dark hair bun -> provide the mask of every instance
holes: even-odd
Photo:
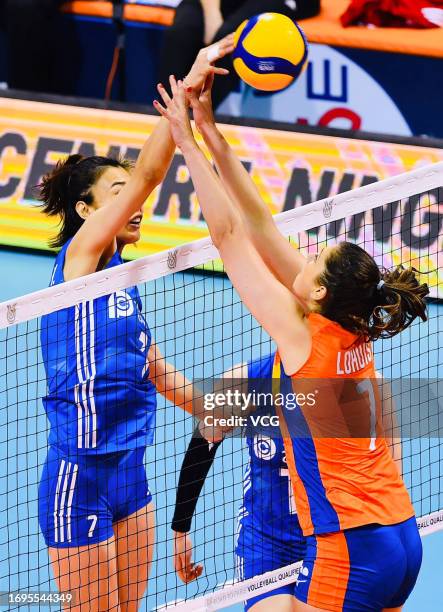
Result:
[[[69,178],[72,172],[72,168],[84,159],[80,154],[71,155],[63,160],[58,161],[54,169],[43,177],[41,182],[38,186],[40,192],[39,199],[44,203],[43,208],[44,213],[51,216],[58,215],[64,216],[64,203],[67,199],[67,190],[69,183]]]

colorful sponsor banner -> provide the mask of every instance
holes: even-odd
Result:
[[[40,212],[35,197],[35,186],[59,159],[71,153],[121,155],[134,159],[159,119],[153,116],[0,98],[0,244],[47,250],[47,242],[56,231],[55,223]],[[438,149],[257,128],[223,125],[222,129],[228,141],[245,164],[272,213],[276,213],[386,178],[423,165],[443,160],[443,149]],[[202,218],[191,180],[182,156],[177,152],[164,182],[151,195],[146,204],[141,240],[136,247],[130,247],[125,253],[130,259],[143,256],[206,236],[207,228]]]

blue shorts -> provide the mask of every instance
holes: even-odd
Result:
[[[144,464],[145,447],[140,449],[90,457],[78,456],[74,459],[65,456],[55,448],[51,446],[44,466],[39,487],[39,524],[47,545],[51,547],[76,547],[105,541],[114,535],[113,524],[147,505],[153,499],[149,489]]]
[[[303,536],[293,537],[288,533],[284,541],[264,532],[248,516],[248,520],[242,522],[240,531],[235,551],[236,575],[237,580],[246,580],[262,574],[269,571],[279,569],[302,560],[305,553],[306,540]],[[244,610],[248,611],[251,607],[260,601],[276,595],[285,594],[294,596],[296,583],[294,582],[257,596],[249,598],[244,605]]]
[[[396,525],[386,526],[374,524],[329,534],[308,537],[306,554],[296,587],[295,594],[298,600],[326,611],[337,612],[379,612],[386,608],[400,607],[406,602],[416,582],[422,561],[422,545],[415,517]]]

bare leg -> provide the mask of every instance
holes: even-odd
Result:
[[[55,577],[59,590],[63,592],[71,592],[73,596],[72,604],[64,607],[71,612],[120,612],[117,575],[116,549],[115,538],[92,545],[79,547],[61,548],[49,548],[49,553]]]
[[[146,590],[150,566],[153,554],[155,538],[155,523],[154,506],[152,502],[138,511],[113,525],[116,540],[117,558],[118,584],[120,607],[121,612],[136,612]]]

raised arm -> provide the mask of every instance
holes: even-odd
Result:
[[[212,111],[211,90],[213,79],[211,74],[206,81],[204,88],[200,95],[191,88],[187,88],[187,94],[193,109],[196,126],[201,133],[213,158],[224,186],[227,190],[232,201],[243,214],[246,228],[256,249],[277,278],[287,287],[291,288],[295,277],[305,262],[304,256],[288,242],[278,229],[268,207],[263,200],[249,174],[216,125]]]
[[[276,342],[286,371],[290,374],[299,369],[309,356],[311,348],[311,340],[310,333],[301,308],[293,295],[274,275],[257,252],[246,231],[241,214],[229,198],[219,178],[199,148],[193,136],[188,115],[183,87],[180,85],[172,101],[167,94],[162,96],[166,109],[156,102],[155,107],[170,120],[172,133],[176,143],[181,149],[189,169],[213,242],[222,257],[227,273],[245,305]]]
[[[108,206],[99,208],[87,217],[70,244],[67,255],[68,266],[76,269],[65,270],[66,279],[90,273],[95,271],[101,255],[112,242],[117,233],[142,206],[154,188],[162,182],[169,168],[175,149],[175,144],[171,136],[169,122],[162,117],[140,152],[135,168],[124,184],[112,189],[112,200]],[[233,47],[233,37],[229,36],[216,44],[201,50],[186,78],[188,83],[193,89],[200,90],[209,74],[226,74],[227,70],[213,66],[213,63],[231,51]],[[172,86],[176,81],[170,81]]]
[[[200,0],[203,12],[204,24],[204,41],[206,45],[213,39],[216,33],[223,23],[223,18],[221,10],[221,0]]]
[[[65,267],[65,276],[66,280],[94,272],[105,249],[110,248],[115,249],[113,242],[117,234],[134,214],[138,212],[153,189],[162,181],[171,161],[175,148],[171,135],[169,124],[164,120],[160,120],[143,147],[133,171],[125,177],[126,172],[115,184],[109,186],[109,191],[105,197],[109,199],[109,203],[94,210],[92,214],[86,216],[83,223],[70,243],[67,253]],[[87,207],[78,201],[77,206],[83,211],[90,211]]]

